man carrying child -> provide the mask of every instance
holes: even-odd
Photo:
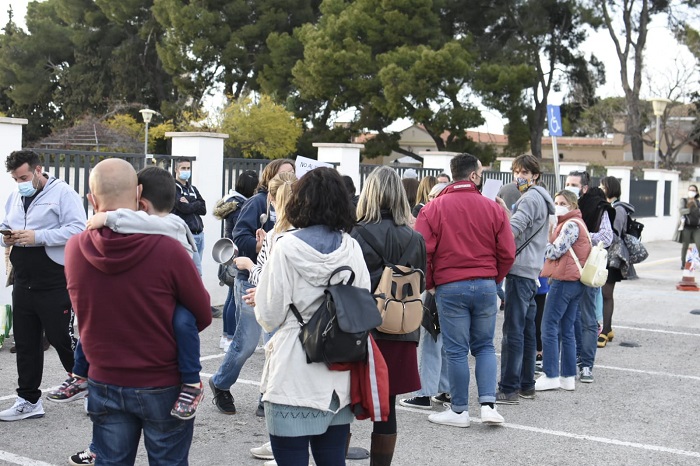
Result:
[[[173,464],[186,464],[193,433],[193,424],[170,415],[181,394],[181,384],[189,371],[180,364],[177,347],[182,344],[177,331],[177,315],[190,314],[200,331],[211,323],[210,298],[188,253],[174,239],[159,235],[117,233],[108,227],[87,231],[71,240],[66,246],[66,268],[67,286],[80,323],[81,341],[89,366],[89,396],[88,410],[93,422],[94,453],[99,457],[101,464],[134,464],[140,431],[144,432],[149,459],[152,463]],[[133,167],[121,159],[108,159],[99,163],[91,173],[89,198],[97,213],[138,208],[141,191]],[[187,309],[175,310],[178,303]]]

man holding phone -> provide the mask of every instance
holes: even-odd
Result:
[[[13,151],[6,159],[6,168],[17,184],[18,190],[10,195],[5,206],[5,215],[0,227],[2,231],[2,246],[13,246],[9,257],[14,270],[13,303],[13,325],[17,356],[18,385],[17,398],[13,406],[0,412],[0,421],[12,421],[44,416],[40,386],[43,370],[42,330],[56,351],[66,372],[71,372],[74,360],[73,312],[66,286],[64,271],[64,247],[70,237],[84,230],[86,222],[86,215],[79,195],[64,182],[42,172],[39,156],[31,150]]]

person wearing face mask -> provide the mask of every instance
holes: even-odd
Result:
[[[545,263],[541,276],[551,278],[551,285],[546,299],[542,325],[543,368],[545,375],[535,382],[535,391],[555,390],[560,388],[571,391],[575,390],[576,366],[576,340],[574,334],[574,325],[579,301],[583,295],[585,286],[580,281],[581,275],[574,255],[583,267],[592,249],[589,234],[580,212],[576,195],[567,190],[557,193],[554,200],[557,219],[557,225],[551,235],[545,250]]]
[[[577,195],[579,208],[583,219],[590,234],[593,245],[601,243],[604,248],[609,248],[615,239],[615,235],[612,225],[616,218],[616,211],[607,200],[604,192],[600,188],[590,186],[590,177],[587,171],[576,171],[570,173],[566,180],[566,190],[570,191]],[[579,305],[575,327],[577,350],[580,374],[580,380],[585,383],[593,383],[593,369],[597,348],[601,346],[598,337],[598,321],[596,317],[596,301],[602,292],[601,288],[586,287]]]
[[[201,264],[204,247],[204,224],[201,216],[206,215],[206,205],[205,201],[197,189],[191,183],[191,160],[185,158],[178,159],[175,165],[176,193],[176,201],[172,213],[178,216],[184,220],[193,235],[197,249],[194,254],[193,259],[200,276],[202,275],[202,268]]]
[[[0,421],[11,421],[44,416],[40,387],[42,378],[44,358],[42,343],[42,331],[56,350],[62,365],[67,372],[71,372],[74,362],[73,310],[66,286],[64,270],[64,247],[69,239],[85,229],[86,215],[79,195],[63,181],[43,173],[39,157],[34,151],[14,151],[6,158],[6,168],[19,188],[8,199],[5,206],[5,216],[2,222],[2,246],[12,246],[10,260],[14,269],[14,286],[12,296],[18,379],[17,399],[12,407],[0,412]]]
[[[682,199],[679,212],[683,219],[683,230],[681,231],[680,238],[682,243],[681,258],[681,269],[685,269],[687,251],[690,244],[693,243],[700,249],[700,198],[697,185],[690,185],[688,189],[687,197]]]
[[[537,158],[529,154],[523,154],[513,160],[513,174],[515,184],[522,195],[515,203],[510,221],[511,230],[515,238],[516,251],[515,262],[506,277],[505,299],[500,380],[496,400],[498,404],[518,404],[520,398],[534,398],[535,368],[537,348],[535,319],[536,315],[536,304],[535,300],[545,247],[547,243],[549,216],[556,211],[550,194],[537,183],[541,173]]]

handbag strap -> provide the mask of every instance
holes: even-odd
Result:
[[[569,251],[575,262],[580,273],[582,274],[583,270],[583,269],[577,256],[573,250],[573,243],[572,245],[568,251]],[[578,223],[579,225],[579,233],[581,230],[581,224],[575,220],[573,219],[566,222],[571,222]],[[587,236],[592,248],[592,241],[590,235],[591,234],[587,232]]]
[[[385,266],[391,266],[395,265],[386,259],[381,250],[382,249],[374,235],[365,229],[364,225],[356,225],[357,230],[360,235],[382,260]],[[411,246],[415,239],[413,232],[404,252],[396,263],[400,265],[405,263],[409,254],[411,251]]]
[[[302,328],[305,324],[305,323],[302,318],[300,313],[294,304],[290,304],[290,308],[292,312],[298,321],[301,327],[302,325]]]
[[[526,248],[527,246],[534,238],[544,227],[544,226],[548,224],[548,220],[549,219],[545,218],[545,221],[537,231],[524,243],[516,250],[515,254],[516,256]]]

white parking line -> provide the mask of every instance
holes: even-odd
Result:
[[[599,369],[597,368],[619,371],[636,373],[668,377],[687,379],[691,380],[700,381],[700,377],[696,376],[676,374],[664,372],[643,370],[611,366],[595,364],[594,368]]]
[[[504,423],[502,427],[561,437],[565,437],[570,438],[620,446],[666,453],[691,457],[700,458],[700,452],[689,451],[671,448],[655,445],[645,444],[583,434],[577,434],[569,432],[546,429],[518,424]],[[400,406],[396,406],[397,410],[407,411],[423,415],[427,414],[426,410],[422,410]],[[475,423],[482,423],[479,418],[470,417],[470,422]]]
[[[23,466],[55,466],[55,465],[41,461],[36,460],[16,455],[12,453],[0,450],[0,461]]]
[[[659,333],[675,335],[692,336],[700,337],[700,333],[681,332],[657,329],[653,329],[636,327],[625,326],[615,325],[615,329],[624,329],[641,331],[646,332]]]

